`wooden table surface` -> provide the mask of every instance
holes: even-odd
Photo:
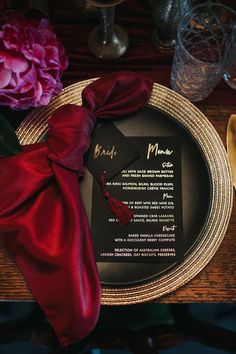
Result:
[[[236,198],[234,195],[234,204],[231,219],[226,233],[224,239],[217,252],[206,267],[193,279],[183,286],[172,293],[157,299],[158,302],[169,303],[196,302],[232,302],[236,301]],[[63,76],[63,82],[65,86],[73,82],[90,77],[96,77],[97,72],[103,72],[112,71],[112,65],[104,64],[91,57],[90,63],[86,60],[90,57],[85,42],[78,42],[82,48],[80,53],[79,49],[72,40],[71,35],[75,29],[86,22],[86,19],[77,18],[72,9],[65,1],[60,0],[50,1],[52,8],[52,20],[55,29],[65,46],[71,63],[67,71]],[[0,300],[32,300],[33,297],[23,277],[17,268],[9,255],[0,237]],[[197,105],[206,116],[218,132],[225,145],[226,124],[230,114],[236,113],[236,91],[235,94],[235,103],[231,104],[219,104],[219,100],[215,105],[210,100]],[[138,70],[143,71],[154,70],[156,74],[159,68],[166,69],[166,73],[170,73],[170,66],[171,60],[164,56],[159,55],[150,49],[151,54],[156,57],[155,68],[154,63],[150,69],[145,61],[142,62],[144,68],[139,67]],[[128,64],[132,67],[127,57],[119,62],[119,69],[126,68]],[[220,85],[220,92],[230,92],[228,87]],[[96,20],[89,20],[91,29]],[[133,29],[129,29],[130,35]],[[134,70],[137,68],[134,64]],[[78,27],[76,27],[79,20]]]

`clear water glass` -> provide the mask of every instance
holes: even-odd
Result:
[[[224,80],[232,89],[236,90],[236,54],[235,55],[233,63],[232,63],[228,69],[225,73],[224,76]],[[235,54],[236,52],[236,48],[235,50]]]
[[[192,8],[181,20],[178,26],[177,38],[172,68],[171,79],[171,85],[173,89],[191,101],[200,101],[206,98],[213,90],[227,70],[232,61],[233,49],[236,38],[236,13],[230,8],[218,3],[207,3]]]

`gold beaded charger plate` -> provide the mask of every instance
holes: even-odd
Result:
[[[116,305],[133,304],[152,300],[175,290],[188,282],[204,268],[214,255],[223,240],[229,221],[232,209],[233,197],[232,178],[225,149],[216,131],[204,115],[190,102],[170,89],[155,83],[153,87],[152,94],[148,104],[143,110],[127,118],[117,119],[113,121],[125,136],[176,136],[181,139],[182,147],[182,193],[183,215],[184,259],[179,263],[115,263],[97,262],[98,270],[102,285],[102,304]],[[35,143],[45,138],[48,128],[47,121],[57,107],[68,103],[81,104],[81,91],[94,80],[90,79],[71,85],[64,89],[60,95],[52,100],[48,106],[35,110],[22,122],[17,131],[21,144],[30,144]],[[86,169],[84,180],[81,184],[81,189],[89,220],[91,217],[92,191],[92,176]]]

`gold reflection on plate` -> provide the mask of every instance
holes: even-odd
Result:
[[[232,209],[233,197],[232,179],[226,153],[222,142],[215,129],[203,114],[189,101],[173,91],[165,87],[158,84],[154,84],[151,97],[149,103],[172,116],[186,128],[200,145],[209,168],[212,186],[212,195],[209,215],[198,241],[186,257],[183,262],[161,276],[144,284],[124,287],[112,287],[104,286],[102,289],[102,304],[116,305],[133,304],[152,300],[169,293],[175,290],[189,281],[199,273],[204,268],[214,255],[223,240],[229,221]],[[54,110],[61,105],[69,103],[81,104],[81,91],[94,80],[87,80],[72,85],[65,88],[59,96],[53,99],[48,106],[38,109],[33,112],[22,122],[17,131],[21,144],[31,144],[37,142],[44,136],[47,131],[47,122]]]

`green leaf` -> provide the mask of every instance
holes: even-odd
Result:
[[[2,115],[0,113],[0,156],[8,156],[15,155],[21,152],[21,149],[18,138],[13,128],[10,124],[8,120]]]

